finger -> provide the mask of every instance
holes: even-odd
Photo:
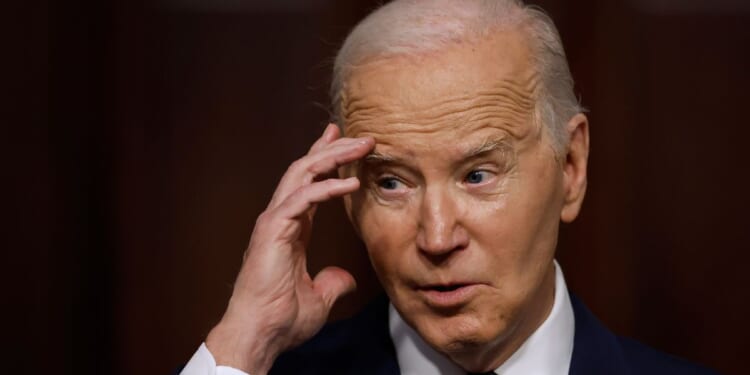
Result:
[[[291,195],[280,205],[276,209],[278,216],[283,219],[294,219],[305,213],[316,204],[356,191],[359,187],[360,183],[357,177],[351,177],[346,179],[339,179],[333,178],[317,182],[301,187]]]
[[[350,273],[343,269],[331,266],[323,269],[317,274],[313,281],[313,287],[322,297],[328,310],[332,307],[337,300],[344,295],[356,290],[356,281]]]
[[[330,144],[324,149],[312,155],[308,155],[294,162],[283,176],[269,205],[271,209],[280,205],[288,196],[301,187],[312,183],[316,177],[333,172],[340,166],[361,158],[367,154],[374,146],[374,141],[371,137],[353,139],[351,138],[342,138],[337,140]]]
[[[311,182],[314,178],[315,172],[308,170],[311,166],[326,158],[336,158],[340,154],[347,154],[363,147],[362,142],[356,139],[348,138],[341,138],[326,146],[324,150],[320,151],[315,154],[307,155],[291,164],[279,183],[270,203],[268,207],[271,209],[276,207],[282,203],[288,196],[302,186]]]
[[[335,124],[329,123],[324,131],[323,135],[311,148],[308,153],[308,155],[314,154],[318,152],[326,146],[340,137],[341,133],[341,129]],[[311,221],[315,213],[315,205],[312,208],[308,210],[308,216]],[[316,177],[320,178],[319,176]]]
[[[317,155],[306,160],[307,164],[301,171],[296,174],[297,178],[301,179],[300,184],[305,185],[317,180],[321,180],[326,177],[335,177],[338,168],[365,156],[372,148],[370,141],[367,139],[355,140],[356,143],[352,146],[347,145],[328,149],[322,151]]]
[[[325,129],[322,135],[311,147],[307,155],[310,155],[316,153],[335,140],[339,138],[340,134],[339,128],[334,124],[328,124]]]

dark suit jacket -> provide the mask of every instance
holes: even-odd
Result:
[[[394,347],[389,334],[388,321],[388,299],[384,296],[369,305],[363,312],[352,318],[327,325],[313,338],[298,348],[281,355],[275,363],[269,375],[324,375],[399,375],[399,371]],[[575,319],[574,347],[569,375],[705,375],[716,373],[709,370],[657,351],[630,339],[616,336],[606,329],[577,298],[571,296]]]

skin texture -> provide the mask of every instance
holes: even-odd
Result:
[[[475,44],[461,44],[432,55],[394,58],[372,62],[356,69],[347,81],[342,103],[347,135],[371,137],[377,141],[373,154],[343,172],[360,177],[362,188],[344,199],[349,215],[367,247],[372,264],[391,301],[405,319],[429,344],[469,371],[484,371],[498,368],[544,320],[552,307],[554,291],[554,255],[560,219],[569,221],[576,217],[585,187],[585,161],[588,145],[585,116],[576,116],[569,127],[573,141],[582,152],[556,157],[545,129],[532,121],[534,97],[538,82],[521,35],[509,31]]]
[[[337,298],[355,288],[353,276],[341,269],[329,266],[314,277],[307,273],[306,254],[316,204],[343,196],[351,222],[367,246],[372,263],[388,295],[405,320],[431,345],[468,371],[483,371],[496,368],[507,359],[548,315],[554,292],[553,260],[559,221],[571,221],[577,216],[585,192],[588,149],[588,123],[582,113],[571,118],[566,127],[571,140],[564,155],[555,155],[544,128],[533,122],[531,114],[538,82],[522,38],[514,32],[503,32],[475,44],[460,44],[429,55],[386,59],[359,66],[345,82],[342,102],[348,138],[341,138],[337,127],[331,123],[305,156],[289,166],[266,210],[258,217],[225,314],[205,340],[218,365],[232,366],[254,375],[266,375],[278,354],[310,338],[321,328]],[[338,169],[341,178],[325,178]]]

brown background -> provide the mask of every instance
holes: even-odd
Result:
[[[348,29],[376,5],[374,1],[319,0],[251,1],[167,0],[151,3],[122,0],[73,0],[51,4],[29,2],[23,7],[11,4],[3,26],[7,97],[3,159],[8,221],[4,255],[5,341],[15,349],[7,373],[61,373],[166,374],[187,360],[222,313],[251,227],[287,165],[302,154],[327,121],[325,106],[331,58]],[[613,330],[730,374],[744,374],[747,327],[750,248],[748,178],[750,4],[741,0],[550,1],[538,1],[558,22],[583,102],[591,111],[592,148],[589,191],[581,218],[563,229],[559,256],[571,289]],[[333,263],[356,273],[361,289],[338,305],[334,318],[349,315],[378,291],[363,249],[347,225],[339,202],[321,208],[310,253],[312,271]]]

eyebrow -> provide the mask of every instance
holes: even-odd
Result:
[[[469,148],[467,152],[465,152],[462,158],[464,160],[472,159],[495,151],[509,152],[513,149],[506,139],[486,139],[484,142],[476,146]]]
[[[390,163],[395,162],[400,159],[393,156],[380,153],[376,151],[374,151],[369,154],[365,156],[364,161],[370,163]]]
[[[469,148],[461,155],[460,162],[483,156],[492,152],[499,151],[506,153],[511,152],[512,148],[506,139],[486,139],[480,144]],[[364,157],[363,161],[369,164],[377,164],[400,163],[404,160],[403,158],[374,151]]]

